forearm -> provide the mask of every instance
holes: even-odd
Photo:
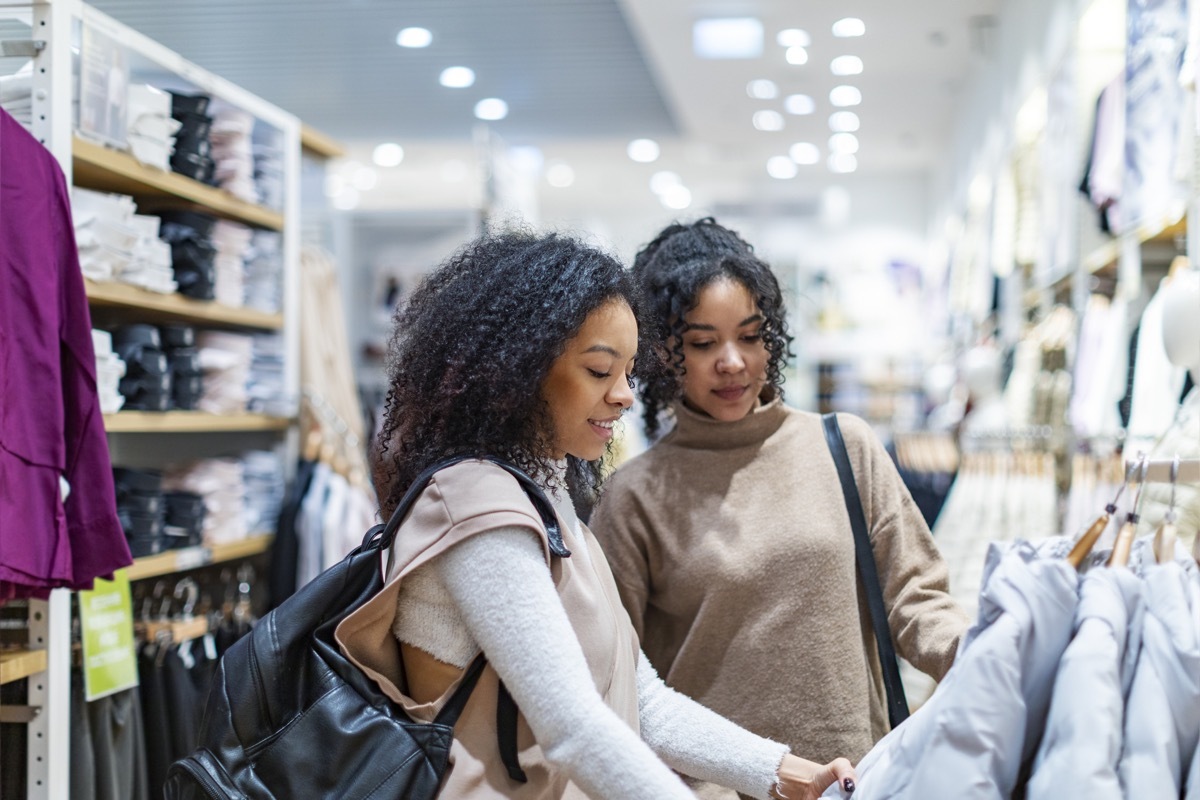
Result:
[[[513,696],[545,755],[591,798],[693,798],[685,786],[634,732],[601,700],[576,636],[555,589],[536,535],[526,529],[508,529],[475,535],[433,561],[467,628]]]

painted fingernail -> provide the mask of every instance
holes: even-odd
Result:
[[[843,779],[843,788],[846,793],[854,793],[856,786],[854,780],[850,778]]]

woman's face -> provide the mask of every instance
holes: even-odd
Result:
[[[633,401],[633,392],[629,385],[638,343],[636,319],[625,300],[614,300],[593,311],[550,368],[541,390],[542,397],[549,407],[554,431],[554,458],[570,455],[590,462],[603,456],[607,445],[613,436],[613,426]]]
[[[695,308],[684,316],[686,326],[682,337],[683,367],[683,397],[686,404],[694,410],[721,421],[735,421],[743,418],[757,405],[759,394],[766,380],[769,355],[761,336],[764,319],[750,291],[739,281],[721,277],[700,291]]]

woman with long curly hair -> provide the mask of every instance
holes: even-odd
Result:
[[[791,755],[786,746],[745,731],[665,686],[643,655],[603,553],[576,514],[569,493],[593,494],[615,423],[632,403],[633,370],[652,374],[656,360],[638,338],[641,298],[628,272],[612,258],[563,235],[491,233],[465,246],[428,277],[398,314],[390,350],[390,389],[376,455],[375,479],[384,515],[390,515],[418,473],[453,456],[469,458],[436,472],[397,531],[384,590],[338,626],[342,650],[415,718],[430,719],[460,683],[466,669],[482,651],[488,663],[458,721],[441,796],[452,798],[684,798],[694,796],[673,770],[762,798],[815,798],[836,780],[852,788],[853,770],[843,758],[822,766]],[[502,754],[497,740],[502,686],[517,706],[517,770]],[[525,472],[554,501],[554,532],[514,476],[489,458],[499,458]]]
[[[796,752],[862,757],[887,730],[882,675],[870,624],[856,578],[855,543],[834,462],[826,445],[821,416],[783,406],[783,373],[791,344],[780,287],[769,267],[739,235],[708,218],[666,228],[636,256],[633,272],[648,296],[660,348],[672,368],[641,383],[645,428],[652,439],[668,416],[674,427],[645,452],[615,472],[590,522],[611,563],[623,601],[649,659],[668,685],[759,734],[788,743]],[[947,572],[924,522],[882,446],[863,420],[841,413],[839,419],[864,505],[891,631],[898,653],[937,679],[949,668],[968,619],[947,594]]]

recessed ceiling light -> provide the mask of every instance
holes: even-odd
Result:
[[[702,19],[695,22],[693,28],[693,50],[696,57],[708,59],[744,59],[761,57],[763,47],[763,28],[760,20],[752,17],[722,18]]]
[[[861,74],[863,71],[863,63],[861,57],[850,55],[837,56],[832,60],[830,65],[832,74],[836,76],[848,76]]]
[[[794,65],[803,65],[807,63],[808,59],[808,55],[807,51],[804,47],[794,46],[787,49],[785,57],[788,63]]]
[[[832,32],[835,37],[844,38],[862,37],[865,33],[865,23],[859,18],[848,17],[839,20],[834,23],[832,27]]]
[[[691,205],[692,199],[691,191],[681,184],[677,184],[667,188],[660,196],[660,202],[666,207],[675,210],[682,210],[687,208]]]
[[[862,101],[861,91],[856,87],[848,85],[840,85],[833,88],[830,92],[829,98],[832,105],[836,107],[850,107],[859,105]]]
[[[856,171],[858,165],[856,156],[852,154],[833,154],[829,160],[829,166],[830,170],[836,173],[850,173]]]
[[[648,139],[635,139],[628,144],[627,151],[629,158],[636,162],[643,163],[650,163],[654,161],[659,157],[660,151],[660,147],[654,140]]]
[[[811,45],[811,36],[805,31],[801,29],[792,28],[781,30],[777,35],[776,40],[779,45],[786,48],[795,47],[799,47],[803,48]]]
[[[774,81],[766,79],[757,79],[750,81],[747,85],[747,92],[750,97],[757,99],[768,100],[776,98],[778,94],[778,88]]]
[[[783,129],[784,125],[784,118],[779,112],[772,110],[761,110],[754,113],[752,120],[755,128],[761,131],[778,131]]]
[[[651,191],[657,195],[662,195],[673,186],[682,185],[682,179],[678,174],[673,172],[664,170],[654,173],[650,180],[650,185]]]
[[[797,165],[790,157],[784,156],[774,156],[769,159],[767,163],[767,172],[773,178],[784,180],[790,179],[795,177],[797,173]]]
[[[559,161],[550,164],[546,171],[546,180],[552,186],[558,188],[566,188],[571,186],[574,182],[575,178],[575,174],[572,168],[564,162]]]
[[[396,43],[399,46],[409,48],[423,48],[429,46],[432,41],[432,33],[427,29],[419,27],[409,27],[403,29],[397,34]]]
[[[841,132],[832,135],[829,140],[829,148],[832,154],[854,154],[858,152],[859,148],[859,141],[853,133]]]
[[[857,132],[860,127],[860,120],[857,114],[847,111],[839,111],[831,115],[829,121],[830,129],[835,132]]]
[[[439,80],[441,85],[450,88],[466,88],[472,86],[475,81],[475,74],[473,70],[464,66],[453,66],[445,69],[441,72]]]
[[[790,147],[789,152],[790,157],[796,164],[805,165],[810,165],[818,163],[821,156],[820,150],[815,144],[808,142],[797,142]]]
[[[475,106],[474,113],[477,118],[487,121],[496,121],[504,119],[508,113],[508,107],[506,102],[498,98],[486,98],[479,101]]]
[[[784,105],[785,110],[790,114],[797,115],[805,115],[812,114],[815,110],[815,102],[812,97],[804,94],[793,94],[785,98]]]
[[[404,150],[400,144],[389,142],[378,145],[373,152],[373,160],[376,165],[384,168],[398,166],[402,161],[404,157]]]

